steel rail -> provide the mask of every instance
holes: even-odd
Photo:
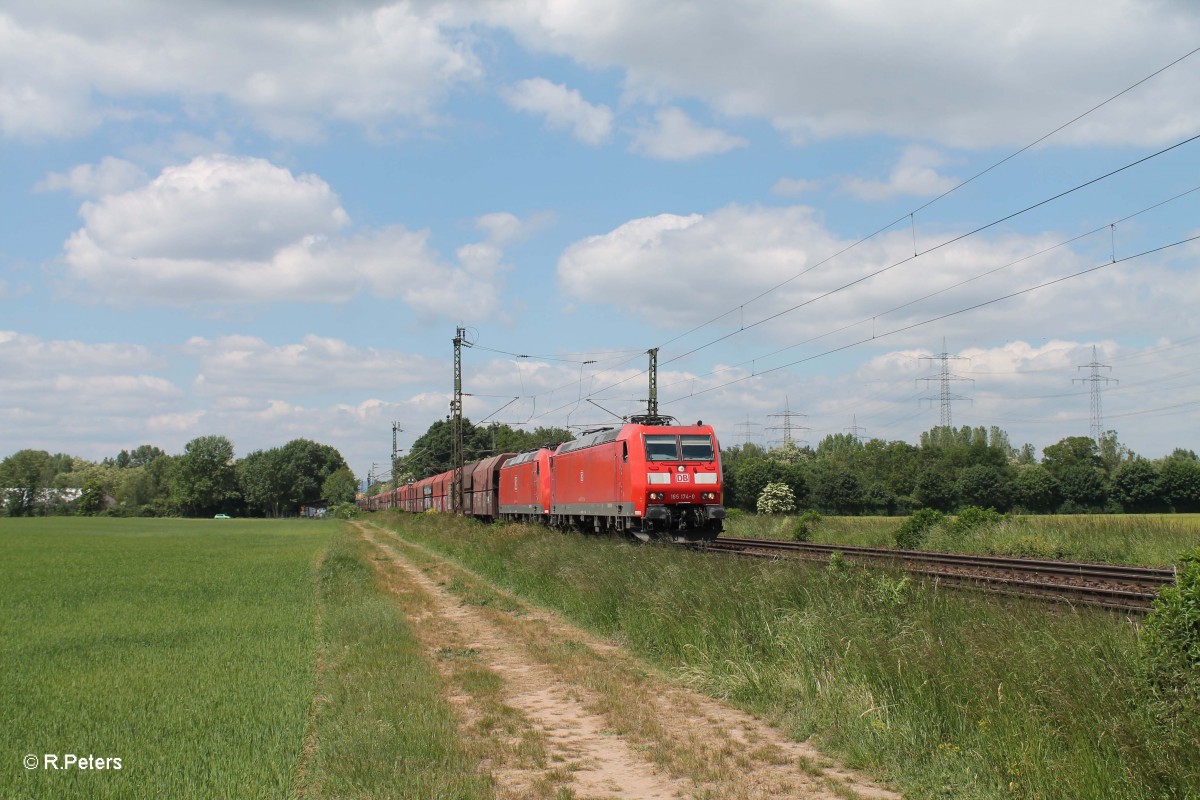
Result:
[[[824,561],[835,551],[852,561],[900,563],[908,572],[930,578],[937,582],[983,588],[1008,594],[1073,601],[1126,611],[1146,611],[1157,594],[1158,589],[1174,580],[1175,570],[1168,569],[971,554],[922,551],[750,538],[723,537],[703,545],[703,549],[750,556],[769,557],[787,556]]]

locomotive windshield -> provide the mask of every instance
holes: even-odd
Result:
[[[647,461],[713,461],[714,455],[712,437],[708,435],[645,435]]]
[[[711,435],[681,435],[681,439],[683,460],[700,461],[712,461],[714,457],[714,449]]]
[[[645,435],[646,455],[648,461],[670,461],[679,460],[679,446],[677,437],[673,435]]]

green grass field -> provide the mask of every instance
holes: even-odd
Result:
[[[437,671],[408,630],[401,602],[377,584],[363,547],[343,523],[310,521],[41,518],[0,522],[0,798],[421,798],[472,800],[491,796],[490,783],[460,746],[458,730]],[[45,768],[47,753],[65,767],[68,756],[121,759],[102,770]],[[25,768],[26,756],[36,757],[36,769]]]
[[[285,797],[290,794],[311,706],[316,652],[314,564],[336,527],[327,523],[196,520],[97,520],[84,518],[0,520],[0,669],[5,689],[0,695],[0,798]],[[106,757],[122,759],[120,770],[24,769],[22,758],[47,754]]]
[[[974,530],[963,536],[948,535],[946,531],[934,529],[924,544],[924,549],[1151,566],[1167,566],[1175,563],[1180,553],[1200,547],[1200,514],[1152,514],[1148,515],[1046,515],[1010,516],[1003,523]],[[814,528],[811,541],[823,543],[883,547],[895,546],[894,535],[905,517],[825,517]],[[726,535],[735,536],[788,539],[792,537],[796,517],[743,514],[731,518],[726,526]]]

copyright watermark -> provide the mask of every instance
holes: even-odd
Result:
[[[23,766],[28,770],[115,770],[122,770],[122,758],[98,756],[92,754],[82,755],[71,753],[58,754],[53,753],[44,755],[30,754],[23,757]]]

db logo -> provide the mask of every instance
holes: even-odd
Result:
[[[675,477],[677,482],[685,483],[690,482],[690,475],[686,473],[677,473]]]

